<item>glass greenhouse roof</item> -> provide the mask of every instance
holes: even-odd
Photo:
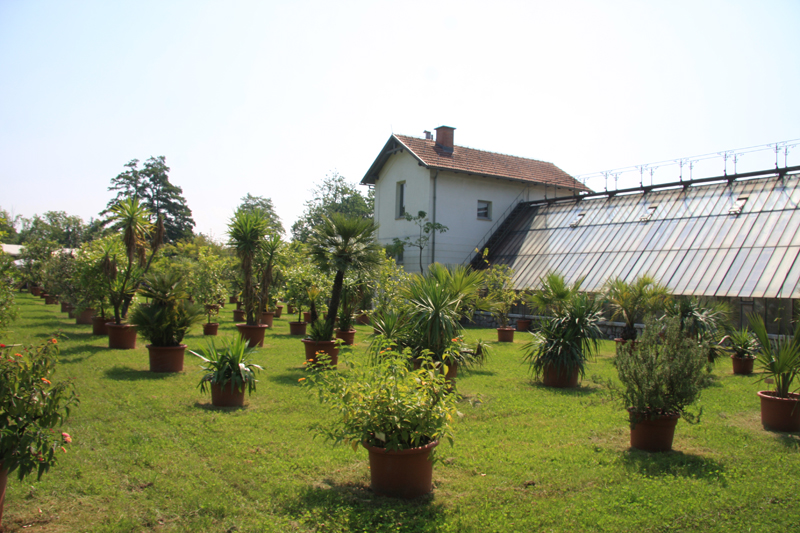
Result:
[[[622,195],[582,198],[551,203],[530,203],[518,216],[505,236],[489,254],[493,263],[507,263],[514,269],[516,289],[537,287],[539,278],[549,271],[561,272],[570,283],[584,277],[583,289],[598,292],[609,278],[618,277],[631,281],[645,273],[652,275],[676,294],[730,297],[800,298],[800,174],[778,177],[699,185]]]

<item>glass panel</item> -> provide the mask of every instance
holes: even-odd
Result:
[[[656,271],[653,274],[656,280],[663,283],[665,279],[669,279],[671,276],[671,265],[680,257],[685,256],[685,252],[669,251],[664,256],[662,260],[661,254],[665,252],[659,252],[658,263],[654,264],[651,268]]]
[[[734,247],[740,247],[743,241],[746,236],[747,230],[752,224],[752,219],[758,215],[748,214],[743,214],[736,217],[730,217],[729,219],[731,222],[727,233],[719,248],[728,249]]]
[[[798,259],[798,254],[800,254],[800,247],[790,247],[785,249],[784,255],[779,265],[776,269],[771,281],[765,293],[765,297],[778,297],[781,293],[782,288],[788,274],[794,264]],[[778,252],[785,248],[778,248],[774,257],[780,254]]]
[[[688,219],[683,218],[675,221],[675,225],[672,229],[671,234],[665,243],[664,248],[669,250],[678,249],[684,249],[688,248],[688,245],[683,245],[683,241],[679,238],[684,232],[687,225]]]
[[[703,281],[709,271],[717,259],[720,263],[724,255],[717,250],[698,250],[698,253],[693,264],[694,269],[694,273],[687,281],[685,289],[681,292],[685,294],[702,294],[710,279]]]
[[[716,296],[720,285],[727,275],[730,270],[731,266],[740,251],[737,249],[735,250],[720,250],[717,256],[711,266],[710,270],[706,272],[701,283],[707,282],[707,286],[698,294],[706,296]],[[717,258],[721,258],[721,261],[717,262]],[[698,290],[702,287],[698,285]]]
[[[730,291],[737,285],[737,279],[741,283],[742,278],[746,279],[752,270],[760,251],[749,248],[742,248],[737,255],[732,264],[728,272],[722,281],[717,291],[717,296],[727,296]]]
[[[658,221],[647,224],[652,224],[652,228],[649,232],[645,240],[644,249],[649,251],[657,249],[657,243],[662,235],[667,222],[663,221]]]
[[[754,265],[750,273],[747,277],[737,277],[732,287],[728,292],[729,297],[737,296],[742,297],[763,297],[763,295],[755,296],[754,291],[759,281],[763,278],[771,279],[774,272],[766,270],[774,253],[775,248],[766,248],[764,249],[756,249],[751,253],[750,260],[754,258],[753,253],[757,253]]]
[[[772,189],[772,180],[752,180],[752,187],[747,203],[744,208],[745,212],[761,212]]]
[[[791,246],[800,245],[800,210],[793,210],[792,215],[781,236],[779,242],[779,246]]]
[[[750,214],[748,220],[751,225],[748,226],[747,221],[745,224],[743,233],[747,232],[747,236],[742,241],[741,247],[752,247],[756,240],[766,228],[770,214],[762,212]]]
[[[666,244],[673,233],[678,223],[678,219],[670,219],[672,220],[665,221],[663,230],[662,230],[658,239],[655,243],[653,247],[657,250],[667,250],[668,248]]]
[[[599,291],[604,278],[603,275],[605,271],[609,268],[609,264],[613,259],[615,255],[607,253],[599,253],[592,269],[586,273],[586,278],[584,281],[584,287],[590,291]]]
[[[684,276],[688,277],[686,273],[687,269],[691,266],[694,259],[698,252],[697,250],[688,250],[685,256],[682,257],[680,262],[669,280],[665,279],[664,283],[671,288],[672,294],[683,294],[683,292],[677,292],[681,289],[685,289],[686,282],[685,284]]]
[[[782,212],[762,212],[759,217],[755,231],[751,232],[743,246],[764,247],[772,234],[782,233],[783,227],[779,227],[778,224]],[[758,227],[758,222],[761,222],[762,226]]]
[[[639,254],[633,254],[638,259],[633,263],[631,263],[625,278],[631,281],[645,274],[649,274],[652,266],[658,255],[658,252],[646,251]]]
[[[613,275],[619,277],[626,280],[631,268],[635,263],[637,261],[640,254],[631,252],[627,252],[622,254],[622,258],[617,266]]]
[[[795,260],[786,277],[779,293],[779,298],[798,298],[797,284],[800,279],[800,259],[795,256]]]

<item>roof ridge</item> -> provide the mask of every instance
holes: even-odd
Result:
[[[520,156],[476,148],[463,145],[454,144],[454,147],[463,148],[479,152],[513,158],[520,159],[553,165],[555,166],[554,162],[527,157]],[[435,144],[435,140],[399,134],[392,134],[397,137],[400,136],[420,141],[431,142]]]

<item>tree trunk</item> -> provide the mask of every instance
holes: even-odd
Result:
[[[333,330],[337,315],[340,302],[343,285],[344,271],[340,270],[336,273],[333,285],[330,304],[327,317],[327,325],[331,332]]]

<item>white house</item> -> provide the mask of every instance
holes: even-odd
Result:
[[[424,139],[401,135],[391,136],[360,183],[375,188],[375,220],[379,224],[378,239],[381,244],[391,244],[394,238],[419,237],[419,227],[404,218],[405,212],[415,215],[420,211],[426,211],[429,220],[448,226],[447,232],[433,235],[428,245],[422,252],[422,263],[459,264],[470,258],[476,248],[493,231],[518,202],[565,196],[589,189],[551,163],[453,145],[455,127],[441,126],[436,129],[436,139],[426,130]],[[419,250],[407,248],[401,262],[408,271],[419,271]]]

